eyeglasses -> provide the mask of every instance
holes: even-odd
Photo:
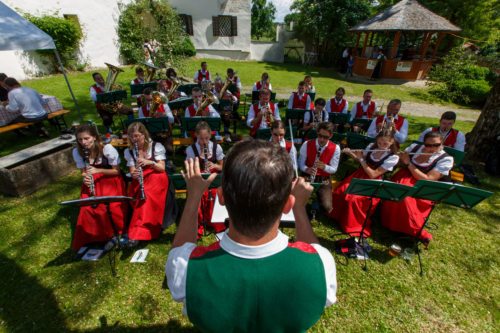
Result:
[[[327,135],[318,134],[317,137],[320,138],[325,139],[327,140],[331,138],[329,137],[331,136]]]
[[[432,147],[436,147],[436,148],[441,146],[443,144],[439,143],[435,143],[437,144],[424,144],[424,146],[429,148]]]

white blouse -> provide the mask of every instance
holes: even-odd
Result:
[[[393,154],[385,160],[380,167],[387,171],[392,171],[393,169],[397,164],[399,160],[399,156],[395,154]],[[387,155],[391,153],[388,150],[387,152],[383,152],[379,159],[374,156],[379,154],[373,153],[372,152],[370,157],[374,162],[378,162],[380,161],[387,156]],[[374,144],[375,143],[370,143],[366,148],[366,150],[371,150]],[[365,159],[368,153],[369,152],[365,151],[363,153]]]
[[[154,157],[156,161],[165,160],[166,160],[166,150],[164,146],[160,143],[156,142],[155,145]],[[135,162],[130,151],[131,150],[127,148],[124,152],[124,156],[127,162],[127,167],[130,167],[135,166]],[[150,145],[148,149],[148,151],[146,155],[146,158],[151,159],[153,142],[151,141],[150,140]]]
[[[107,158],[108,162],[108,164],[112,166],[116,166],[120,164],[120,159],[118,151],[110,144],[106,144],[103,148],[103,155]],[[85,168],[85,163],[83,158],[79,153],[77,148],[74,148],[72,152],[74,161],[75,161],[76,165],[77,168],[81,169]],[[92,164],[101,164],[102,162],[102,157],[98,157],[97,161],[96,161]]]
[[[441,174],[445,176],[449,174],[449,172],[453,167],[454,160],[452,156],[447,156],[437,162],[436,166],[431,170],[436,170]],[[416,163],[415,158],[419,155],[411,155],[411,162],[416,165],[423,167],[426,167],[430,165],[438,158],[446,152],[442,150],[429,157],[428,161],[424,163]],[[406,152],[411,152],[418,144],[414,143],[405,149]],[[415,152],[419,153],[423,151],[424,145],[420,145],[422,146]]]

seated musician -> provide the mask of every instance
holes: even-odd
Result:
[[[307,137],[307,133],[311,130],[315,130],[320,123],[329,121],[329,117],[328,113],[325,109],[326,101],[322,98],[317,98],[314,104],[314,110],[309,110],[304,113],[303,130],[305,133],[305,137]]]
[[[196,142],[187,148],[186,153],[186,159],[194,159],[198,156],[200,163],[200,167],[201,173],[220,173],[222,170],[224,155],[222,147],[211,139],[211,128],[206,122],[202,121],[196,125]],[[223,223],[211,224],[213,209],[217,192],[216,188],[208,189],[203,193],[198,211],[198,237],[201,237],[204,233],[205,227],[208,227],[216,232],[224,231],[225,227]]]
[[[313,86],[312,76],[309,75],[305,75],[303,82],[304,81],[306,85],[305,86],[305,92],[308,93],[313,93],[317,92],[315,90],[314,84]]]
[[[203,97],[204,95],[202,91],[199,87],[193,87],[192,92],[193,104],[187,107],[184,117],[186,118],[201,117],[209,117],[220,118],[220,115],[211,104],[208,104],[203,110],[199,110],[204,100]]]
[[[456,113],[452,111],[447,111],[442,114],[440,119],[440,123],[438,127],[433,127],[429,128],[422,132],[418,140],[422,142],[424,137],[428,132],[433,131],[439,132],[444,139],[443,145],[449,147],[459,150],[463,152],[466,144],[466,139],[464,134],[458,130],[454,129],[453,126],[456,120]]]
[[[219,101],[227,101],[228,104],[223,105],[220,111],[221,116],[223,124],[224,130],[225,142],[232,142],[230,135],[230,130],[231,118],[233,120],[234,107],[238,102],[238,98],[227,89],[226,89],[221,96],[223,85],[224,87],[225,83],[220,77],[217,77],[214,82],[213,89],[213,93],[218,97]],[[239,118],[234,118],[235,119]]]
[[[139,241],[152,240],[159,237],[162,229],[163,222],[167,213],[165,208],[166,204],[169,181],[165,170],[166,152],[165,147],[161,144],[152,140],[149,133],[144,125],[138,122],[135,122],[129,125],[128,129],[129,147],[125,149],[124,154],[132,178],[132,182],[129,187],[129,196],[138,199],[130,202],[133,210],[128,231],[128,246],[133,246],[137,245]]]
[[[323,183],[318,190],[318,194],[322,206],[328,214],[332,208],[332,186],[330,176],[336,172],[339,164],[340,156],[340,147],[336,144],[330,141],[334,131],[333,123],[327,122],[321,122],[317,128],[317,138],[304,142],[299,151],[299,167],[305,177],[314,183]]]
[[[381,199],[349,194],[345,193],[353,178],[362,179],[381,179],[386,172],[391,171],[397,165],[399,158],[397,154],[399,147],[395,141],[391,130],[387,129],[378,133],[375,142],[368,145],[365,150],[352,150],[345,148],[343,152],[360,163],[360,167],[352,174],[343,180],[337,188],[333,191],[332,196],[333,208],[329,215],[332,218],[338,223],[343,232],[347,233],[353,236],[359,237],[365,220],[367,215],[372,215]],[[363,234],[365,238],[371,236],[371,220],[368,218]],[[370,202],[372,206],[369,212]]]
[[[114,106],[97,102],[97,95],[105,92],[105,82],[101,74],[95,71],[92,75],[95,84],[90,87],[90,96],[93,102],[95,103],[96,109],[100,117],[102,118],[103,124],[106,128],[108,133],[112,133],[111,125],[113,124],[113,118],[114,114],[118,113],[128,115],[129,119],[133,119],[133,112],[132,108],[125,106],[121,103],[118,103]]]
[[[236,96],[238,102],[233,105],[233,118],[236,119],[241,119],[238,110],[240,104],[241,92],[242,85],[239,76],[237,76],[235,72],[232,68],[228,68],[227,71],[227,77],[231,80],[232,84],[236,87],[236,92],[234,92],[234,96]]]
[[[443,149],[443,139],[441,135],[438,131],[431,131],[426,133],[423,139],[424,144],[413,144],[406,148],[405,153],[400,156],[400,161],[408,167],[401,169],[391,177],[391,181],[405,185],[413,186],[419,180],[428,180],[437,181],[448,176],[453,166],[453,157],[449,156]],[[431,241],[432,235],[426,230],[420,231],[433,205],[432,201],[421,199],[416,199],[412,197],[407,197],[399,202],[383,201],[381,207],[382,225],[390,230],[419,238],[426,245]]]
[[[377,111],[377,106],[376,102],[372,101],[373,90],[368,89],[364,91],[363,100],[355,104],[354,105],[350,112],[351,116],[351,123],[355,118],[368,119],[372,119]]]
[[[367,136],[372,137],[376,137],[378,132],[379,132],[384,128],[389,128],[393,131],[395,140],[400,144],[405,143],[408,133],[408,121],[403,116],[399,115],[400,108],[402,103],[399,99],[392,99],[387,106],[387,111],[385,115],[380,115],[373,119],[369,127],[367,132]]]
[[[259,91],[265,88],[271,91],[272,91],[272,86],[270,82],[270,78],[268,73],[266,72],[264,72],[261,76],[261,80],[254,83],[252,91]]]
[[[293,109],[310,110],[311,108],[311,99],[309,95],[305,92],[305,87],[306,85],[304,81],[300,81],[298,85],[298,89],[297,92],[293,92],[289,98],[288,105],[288,109]]]
[[[249,109],[247,120],[247,126],[250,127],[250,136],[255,138],[259,129],[266,129],[271,127],[272,123],[276,120],[281,120],[277,103],[273,103],[270,99],[271,99],[271,90],[264,88],[259,91],[259,102],[252,105]]]
[[[170,124],[174,124],[174,117],[168,103],[161,103],[159,104],[153,103],[153,94],[159,94],[159,92],[153,92],[152,88],[146,88],[143,93],[138,99],[139,112],[138,113],[138,118],[145,118],[149,117],[156,118],[167,117]]]
[[[344,97],[345,93],[345,89],[343,87],[339,87],[336,91],[335,93],[335,97],[330,99],[326,104],[326,111],[329,113],[342,113],[347,114],[348,112],[348,102]]]
[[[140,67],[136,67],[135,71],[136,75],[136,78],[133,79],[130,84],[134,85],[138,84],[142,84],[146,83],[145,80],[145,76],[144,69]]]
[[[270,141],[280,146],[286,150],[290,157],[293,165],[296,166],[297,162],[297,152],[295,146],[292,141],[285,140],[285,132],[286,134],[285,124],[280,120],[275,120],[271,126],[271,137]]]
[[[194,75],[193,80],[196,83],[200,84],[205,81],[211,81],[210,71],[209,73],[208,68],[207,62],[203,61],[201,64],[201,69],[197,70]]]
[[[8,89],[4,82],[5,80],[8,76],[4,73],[0,73],[0,102],[8,101]]]
[[[76,132],[77,146],[72,153],[77,168],[81,170],[83,179],[80,199],[88,198],[92,196],[125,196],[126,189],[125,184],[120,172],[120,158],[116,149],[110,144],[103,144],[95,126],[88,124],[78,126]],[[82,206],[80,209],[72,242],[72,249],[76,251],[87,244],[95,242],[108,242],[114,235],[114,230],[109,219],[106,206],[101,204],[96,206]],[[121,234],[128,211],[128,204],[124,202],[114,202],[109,205],[113,222],[118,233]]]
[[[221,204],[226,206],[229,216],[229,228],[220,241],[208,246],[196,246],[196,215],[201,197],[211,181],[216,177],[213,173],[207,181],[201,178],[197,160],[185,161],[188,194],[183,214],[166,263],[166,275],[169,289],[173,299],[184,304],[184,312],[192,323],[204,332],[305,332],[319,320],[326,306],[332,305],[336,300],[336,272],[334,259],[329,251],[320,245],[311,227],[305,208],[313,188],[301,178],[292,184],[294,174],[286,152],[272,143],[252,140],[239,142],[229,152],[224,163],[222,175],[222,187],[217,190]],[[294,214],[296,227],[295,243],[290,242],[287,236],[279,230],[280,216],[292,209]]]

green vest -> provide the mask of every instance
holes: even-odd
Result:
[[[290,243],[286,249],[269,257],[254,259],[239,258],[224,251],[217,242],[207,247],[197,247],[192,253],[188,263],[186,286],[186,304],[187,314],[191,322],[204,332],[304,332],[318,321],[326,304],[326,284],[324,267],[319,255],[311,245],[304,243]]]

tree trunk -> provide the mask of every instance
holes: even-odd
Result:
[[[479,118],[471,132],[467,134],[466,158],[472,162],[485,161],[488,154],[495,146],[497,142],[496,138],[500,133],[500,77],[498,77],[482,110]]]

